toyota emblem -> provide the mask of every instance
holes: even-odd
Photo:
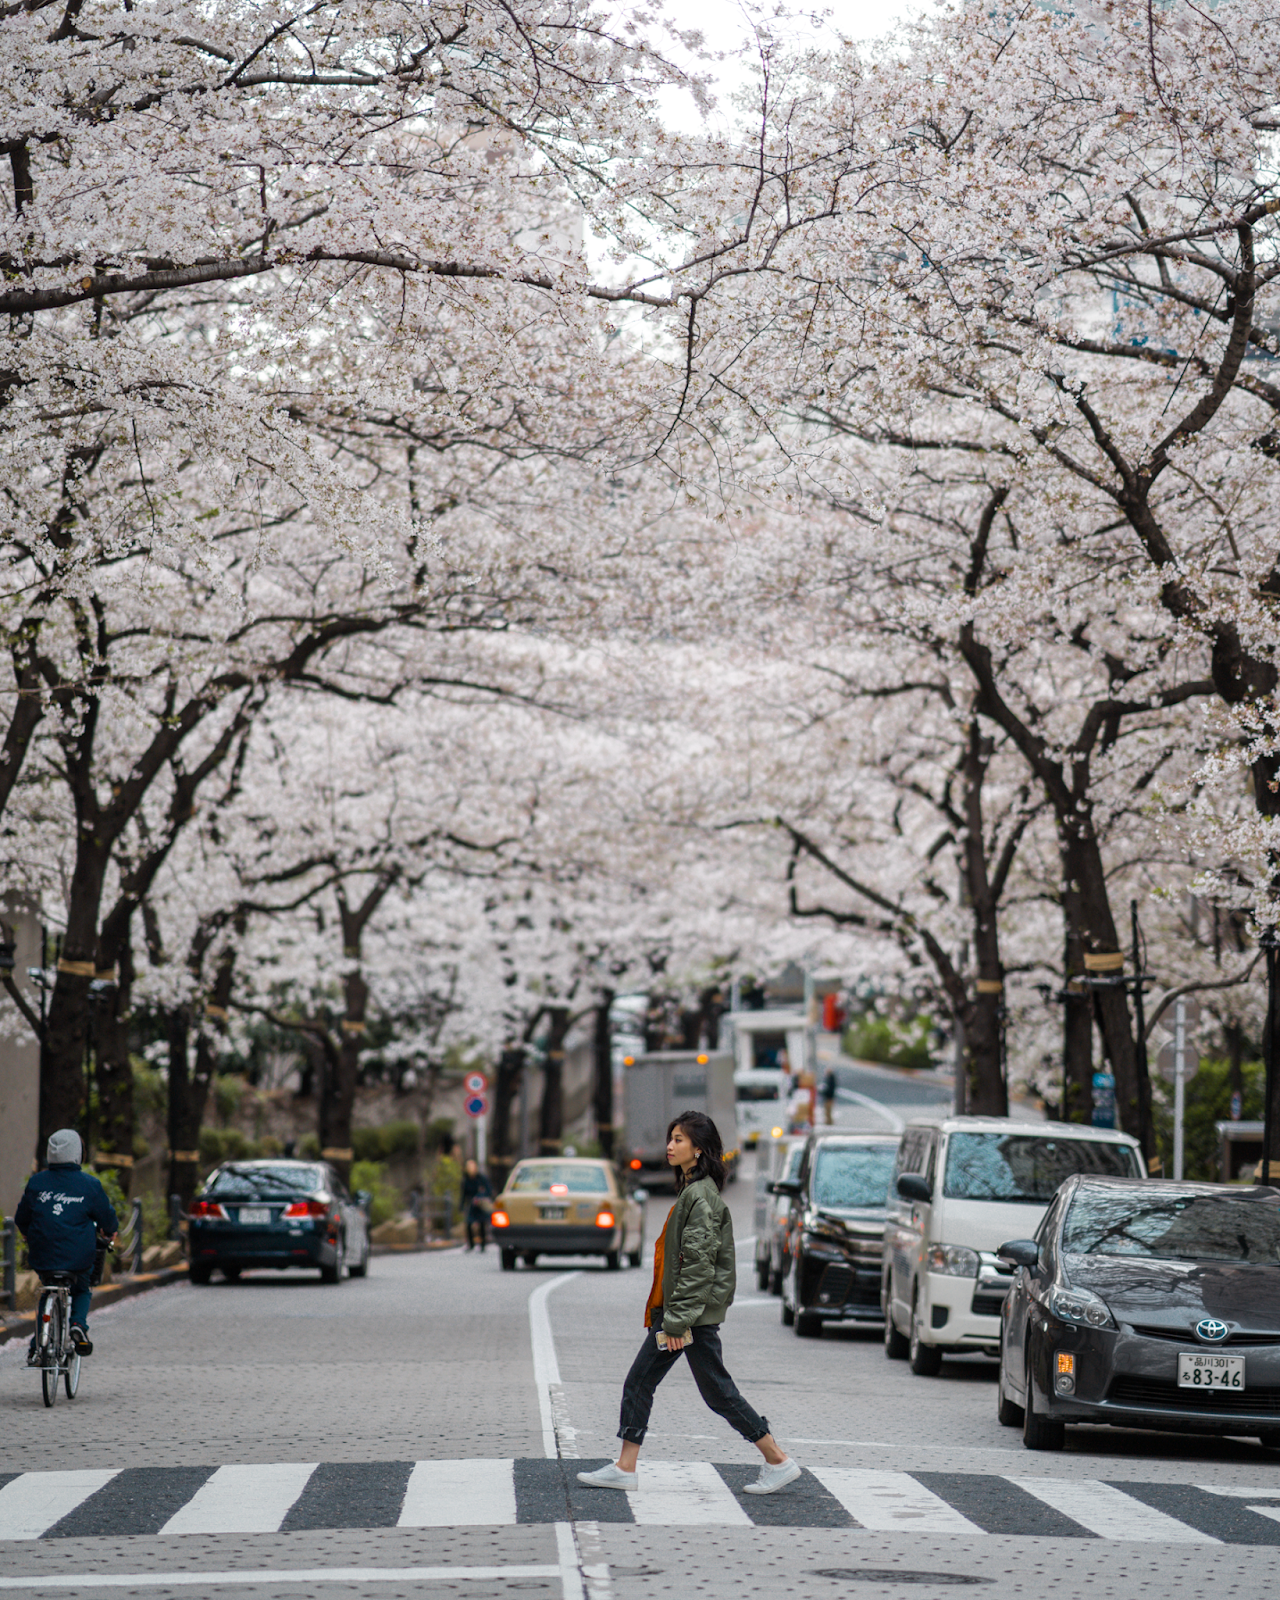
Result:
[[[1207,1318],[1197,1323],[1194,1332],[1199,1339],[1206,1342],[1220,1342],[1228,1336],[1230,1330],[1227,1324],[1217,1319]]]

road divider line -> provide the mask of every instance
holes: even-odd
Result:
[[[0,1590],[38,1591],[71,1589],[90,1592],[103,1588],[240,1586],[290,1584],[362,1584],[475,1581],[493,1582],[505,1579],[539,1579],[563,1577],[561,1565],[526,1564],[503,1566],[446,1566],[283,1569],[117,1573],[86,1572],[0,1577]]]
[[[902,1132],[906,1126],[904,1120],[883,1103],[857,1091],[837,1087],[836,1095],[838,1099],[845,1102],[859,1104],[884,1120],[891,1132]]]
[[[516,1524],[516,1502],[513,1459],[483,1459],[417,1461],[410,1475],[397,1525],[401,1527],[435,1527]]]
[[[561,1380],[547,1300],[556,1289],[580,1276],[579,1270],[562,1274],[538,1286],[529,1296],[528,1308],[534,1376],[541,1420],[544,1455],[549,1459],[557,1459],[563,1454],[557,1437],[556,1420],[552,1389],[560,1390]],[[561,1427],[565,1429],[565,1420],[562,1416]]]
[[[868,1469],[811,1467],[810,1471],[861,1526],[870,1530],[928,1534],[945,1534],[986,1537],[986,1531],[964,1517],[947,1502],[906,1473]]]
[[[37,1539],[115,1477],[120,1469],[79,1469],[22,1474],[0,1489],[0,1540],[18,1540]]]
[[[1102,1480],[1086,1479],[1077,1480],[1028,1478],[1005,1475],[1007,1480],[1103,1539],[1159,1543],[1200,1543],[1217,1544],[1221,1541],[1145,1504]]]
[[[276,1532],[314,1473],[318,1462],[220,1466],[179,1511],[158,1531],[162,1535]]]

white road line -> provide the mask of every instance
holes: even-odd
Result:
[[[188,1534],[276,1532],[305,1487],[318,1464],[280,1463],[219,1467],[182,1508],[158,1531],[163,1535]]]
[[[560,1565],[527,1565],[495,1566],[374,1567],[293,1569],[247,1569],[224,1571],[149,1572],[128,1574],[88,1572],[42,1576],[0,1577],[0,1590],[38,1591],[48,1589],[95,1590],[101,1588],[235,1586],[294,1584],[456,1582],[460,1580],[495,1581],[506,1579],[554,1578],[562,1575]]]
[[[1211,1485],[1196,1485],[1200,1492],[1245,1499],[1258,1498],[1280,1498],[1280,1481],[1279,1483],[1266,1487],[1250,1487]]]
[[[585,1600],[583,1576],[580,1566],[578,1552],[571,1524],[564,1522],[554,1524],[563,1594],[563,1600]]]
[[[403,1527],[444,1527],[456,1525],[513,1525],[516,1521],[516,1501],[512,1459],[474,1459],[466,1460],[428,1460],[416,1462],[410,1476],[397,1525]]]
[[[38,1538],[114,1477],[120,1469],[81,1469],[73,1470],[26,1473],[12,1480],[0,1490],[0,1540],[17,1540]]]
[[[1102,1538],[1157,1543],[1202,1543],[1217,1544],[1221,1541],[1151,1507],[1101,1480],[1083,1479],[1077,1480],[1026,1478],[1005,1475],[1007,1480]]]
[[[906,1126],[904,1120],[883,1103],[859,1092],[838,1087],[836,1093],[839,1100],[860,1104],[883,1119],[891,1132],[902,1132]]]
[[[811,1467],[813,1474],[862,1527],[872,1530],[986,1536],[985,1531],[965,1518],[948,1503],[927,1489],[906,1473],[868,1469]]]
[[[641,1463],[639,1470],[639,1487],[626,1492],[637,1524],[656,1526],[712,1525],[750,1527],[750,1520],[715,1467],[705,1462],[650,1461]]]
[[[555,1460],[559,1454],[552,1404],[551,1385],[559,1387],[561,1382],[555,1346],[547,1304],[548,1297],[559,1287],[575,1279],[580,1273],[576,1271],[560,1275],[541,1285],[530,1294],[528,1305],[534,1375],[542,1427],[544,1456]]]

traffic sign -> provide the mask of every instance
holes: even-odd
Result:
[[[465,1077],[464,1084],[467,1093],[472,1096],[483,1095],[487,1088],[487,1079],[482,1073],[472,1072]]]
[[[1168,1041],[1161,1047],[1156,1060],[1156,1070],[1166,1082],[1174,1083],[1176,1075],[1176,1046],[1174,1041]],[[1189,1079],[1195,1075],[1199,1066],[1199,1050],[1188,1044],[1184,1052],[1184,1078]]]
[[[476,1094],[468,1097],[464,1103],[464,1110],[467,1116],[473,1118],[479,1118],[485,1115],[488,1109],[488,1102],[486,1096]]]

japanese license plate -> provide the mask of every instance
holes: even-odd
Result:
[[[1198,1353],[1178,1353],[1178,1386],[1187,1388],[1245,1390],[1245,1358],[1211,1355]]]
[[[543,1206],[539,1208],[539,1213],[542,1220],[551,1221],[563,1220],[567,1215],[567,1206]]]
[[[240,1207],[239,1212],[239,1223],[246,1225],[264,1225],[271,1223],[271,1212],[269,1208]]]

